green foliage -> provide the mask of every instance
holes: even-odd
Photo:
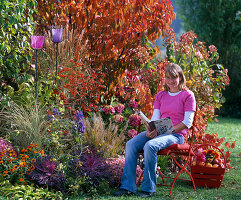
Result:
[[[230,85],[224,93],[227,100],[222,110],[222,114],[235,116],[237,117],[241,117],[241,108],[238,99],[241,99],[241,72],[240,68],[241,64],[240,56],[241,52],[241,23],[240,19],[241,1],[239,0],[226,1],[218,0],[206,0],[202,1],[190,0],[180,0],[179,3],[180,8],[179,11],[184,23],[185,30],[193,30],[198,36],[201,41],[205,41],[207,46],[214,44],[218,48],[220,55],[220,60],[224,67],[229,69],[229,73],[228,74],[231,80]]]
[[[50,154],[61,160],[61,161],[65,161],[71,157],[74,150],[82,150],[82,135],[84,132],[84,126],[82,122],[83,114],[81,117],[77,117],[77,115],[65,112],[64,107],[60,108],[57,108],[52,111],[48,111],[48,116],[46,113],[46,117],[48,117],[48,122],[46,125],[47,130],[46,135],[47,140],[45,144],[45,150]],[[81,111],[76,111],[79,112]]]
[[[162,156],[158,155],[158,160],[157,165],[159,168],[161,172],[165,172],[169,170],[168,169],[170,162],[170,158],[172,157],[168,156]]]
[[[53,199],[57,200],[61,200],[63,199],[63,195],[61,192],[57,191],[49,191],[48,189],[38,188],[32,184],[33,185],[13,185],[8,182],[10,181],[5,180],[1,180],[0,183],[1,190],[0,193],[1,196],[6,198],[9,199],[18,199],[33,200],[31,199],[40,200],[49,200]]]
[[[0,61],[0,72],[1,92],[0,97],[4,96],[8,93],[13,93],[14,91],[18,91],[19,87],[18,84],[25,82],[30,78],[30,75],[28,74],[29,66],[31,59],[31,48],[29,42],[29,36],[33,31],[35,23],[32,16],[35,11],[36,2],[33,0],[28,1],[26,0],[13,0],[5,1],[1,0],[0,3]]]

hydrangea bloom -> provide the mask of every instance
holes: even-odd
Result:
[[[137,108],[138,107],[138,103],[134,100],[130,100],[129,105],[129,107],[133,108]]]
[[[116,104],[114,108],[116,113],[120,113],[124,110],[125,106],[123,104],[119,103],[117,105]]]
[[[107,163],[110,167],[111,177],[112,182],[113,180],[113,185],[116,186],[120,186],[122,177],[123,169],[124,171],[125,159],[122,157],[120,156],[116,158],[108,158],[106,161]],[[142,170],[138,164],[137,166],[136,177],[137,177],[136,181],[138,181],[143,171]]]
[[[131,126],[138,127],[142,122],[140,116],[137,114],[131,114],[128,120],[128,122]]]
[[[124,119],[124,117],[122,115],[118,114],[116,114],[113,118],[114,122],[118,123],[122,123]]]
[[[132,129],[128,131],[128,136],[131,138],[135,137],[137,135],[137,131],[134,129]]]
[[[103,108],[103,112],[106,114],[111,114],[115,113],[115,111],[114,107],[110,106],[112,105],[108,105]]]

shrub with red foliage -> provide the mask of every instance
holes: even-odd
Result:
[[[105,87],[103,84],[103,76],[101,73],[90,70],[83,70],[80,66],[75,63],[76,65],[72,67],[65,67],[59,72],[59,76],[61,77],[64,84],[60,87],[58,92],[60,96],[64,103],[65,107],[70,108],[74,110],[81,109],[85,114],[89,112],[95,112],[99,110],[100,106],[101,90]]]

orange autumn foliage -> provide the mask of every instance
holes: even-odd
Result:
[[[76,34],[83,33],[83,39],[89,47],[87,51],[88,59],[90,63],[89,67],[108,75],[104,77],[105,87],[105,95],[103,99],[110,100],[113,95],[112,88],[117,82],[116,77],[123,75],[126,69],[132,70],[137,66],[136,62],[142,62],[141,58],[136,59],[136,52],[143,52],[142,58],[147,58],[148,47],[142,44],[146,39],[154,41],[164,34],[165,30],[169,27],[172,21],[176,17],[170,0],[139,0],[141,1],[131,0],[128,1],[124,0],[79,0],[75,1],[69,0],[59,2],[56,0],[37,0],[38,4],[37,8],[38,14],[34,17],[38,23],[38,27],[49,30],[50,26],[59,25],[66,26],[71,29],[76,30]]]

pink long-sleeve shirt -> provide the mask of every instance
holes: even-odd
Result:
[[[195,111],[196,107],[196,103],[194,95],[192,91],[188,90],[183,90],[178,94],[174,96],[170,96],[167,91],[162,91],[157,94],[155,100],[154,105],[154,109],[159,109],[161,114],[161,118],[171,117],[170,118],[174,126],[178,124],[184,120],[184,115],[186,111]],[[182,135],[185,137],[187,133],[187,129],[183,129],[183,130],[177,133],[178,134]]]

